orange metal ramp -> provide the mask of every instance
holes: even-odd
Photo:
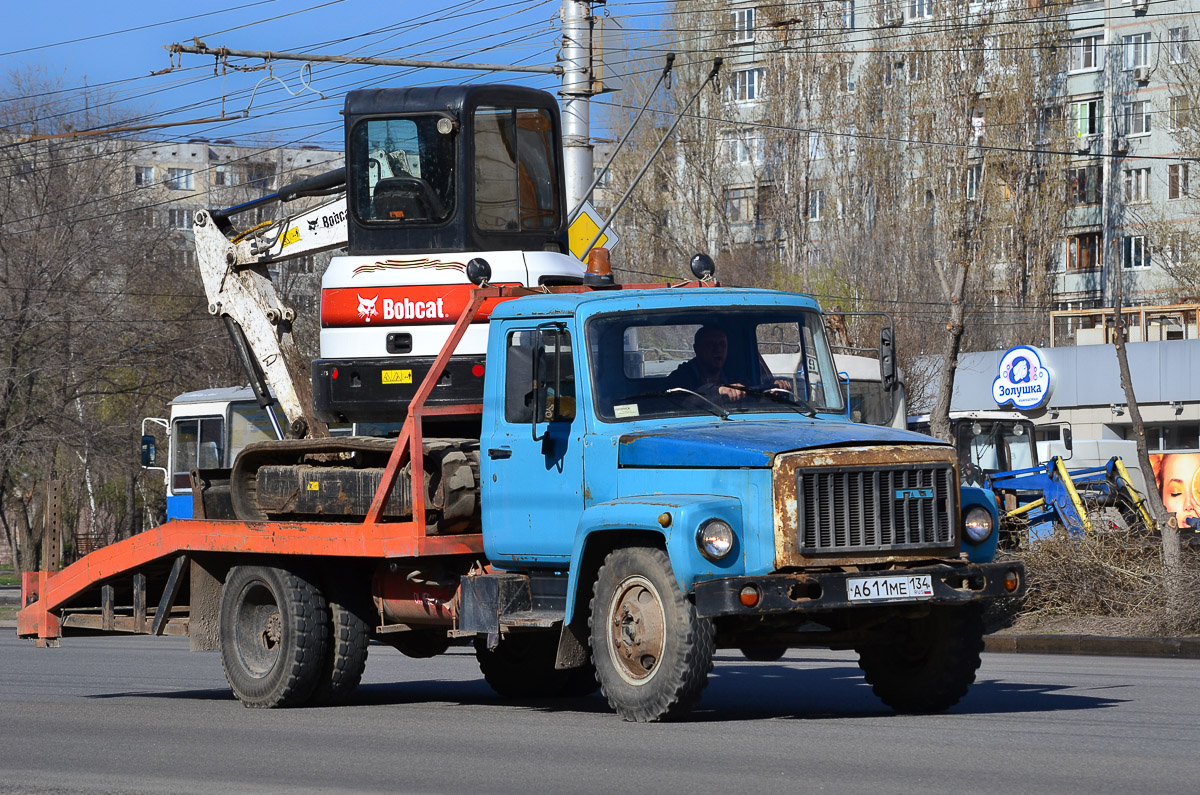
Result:
[[[22,604],[26,605],[18,614],[17,634],[23,637],[54,638],[59,636],[58,618],[54,612],[85,591],[109,580],[171,556],[190,552],[352,557],[385,559],[434,555],[482,554],[482,535],[426,536],[411,522],[381,524],[266,522],[175,520],[123,541],[101,548],[61,571],[25,573],[22,580]]]

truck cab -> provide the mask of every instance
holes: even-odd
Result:
[[[538,621],[561,622],[556,664],[569,669],[592,649],[591,658],[610,702],[629,720],[658,719],[699,693],[670,690],[691,672],[687,649],[674,644],[671,634],[701,628],[712,637],[694,639],[710,667],[712,647],[737,647],[754,659],[772,659],[794,644],[862,648],[868,676],[895,706],[906,699],[886,681],[887,652],[860,632],[874,620],[890,625],[901,635],[930,615],[973,648],[981,634],[969,606],[1016,590],[1024,573],[991,561],[995,551],[996,505],[980,489],[959,489],[955,451],[945,443],[908,431],[850,422],[817,302],[806,296],[764,290],[704,288],[598,291],[531,296],[499,305],[492,311],[480,443],[483,540],[493,573],[463,578],[459,630],[479,633],[513,645]],[[725,348],[713,379],[697,378],[702,344],[718,328]],[[762,357],[783,339],[798,349],[795,369],[782,378]],[[945,708],[950,695],[925,693],[922,708]],[[961,683],[963,670],[938,673]]]
[[[166,519],[191,519],[193,515],[193,492],[190,472],[194,469],[214,470],[230,468],[239,452],[248,445],[276,438],[266,412],[272,410],[260,408],[250,387],[228,387],[193,391],[178,396],[169,402],[169,418],[146,420],[164,428],[168,443],[166,467],[157,465],[156,436],[142,435],[143,466],[163,470],[166,483]]]

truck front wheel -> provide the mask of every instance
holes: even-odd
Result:
[[[984,627],[979,606],[933,608],[928,616],[911,619],[899,619],[889,627],[897,631],[888,643],[858,646],[859,665],[877,697],[899,713],[932,713],[944,711],[959,701],[967,692],[980,665],[983,646]]]
[[[320,591],[304,578],[288,570],[264,566],[239,566],[231,569],[223,587],[219,618],[219,635],[223,667],[233,693],[248,707],[285,707],[302,703],[310,697],[318,683],[327,649],[328,606]]]
[[[590,643],[598,680],[611,707],[625,720],[643,722],[675,718],[685,714],[700,697],[712,667],[714,648],[714,630],[711,621],[697,617],[694,607],[677,586],[666,551],[649,547],[627,547],[609,553],[598,573],[590,611]]]

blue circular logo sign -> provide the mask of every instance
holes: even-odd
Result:
[[[992,390],[993,398],[998,406],[1011,406],[1018,409],[1025,410],[1040,408],[1048,402],[1051,390],[1052,374],[1043,364],[1040,353],[1037,349],[1027,346],[1019,346],[1006,351],[1000,362],[998,375],[993,383]]]

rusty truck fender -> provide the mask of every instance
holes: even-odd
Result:
[[[667,549],[676,581],[685,593],[690,593],[697,581],[744,574],[744,517],[741,499],[732,496],[655,494],[644,496],[620,498],[593,504],[585,509],[577,526],[570,562],[564,623],[572,622],[582,576],[591,577],[607,552],[628,543],[647,542],[662,544]],[[735,548],[729,555],[716,563],[701,555],[696,543],[696,534],[702,522],[716,517],[728,523],[735,533]],[[582,598],[585,604],[589,597],[586,592]],[[589,587],[590,579],[581,584]]]

